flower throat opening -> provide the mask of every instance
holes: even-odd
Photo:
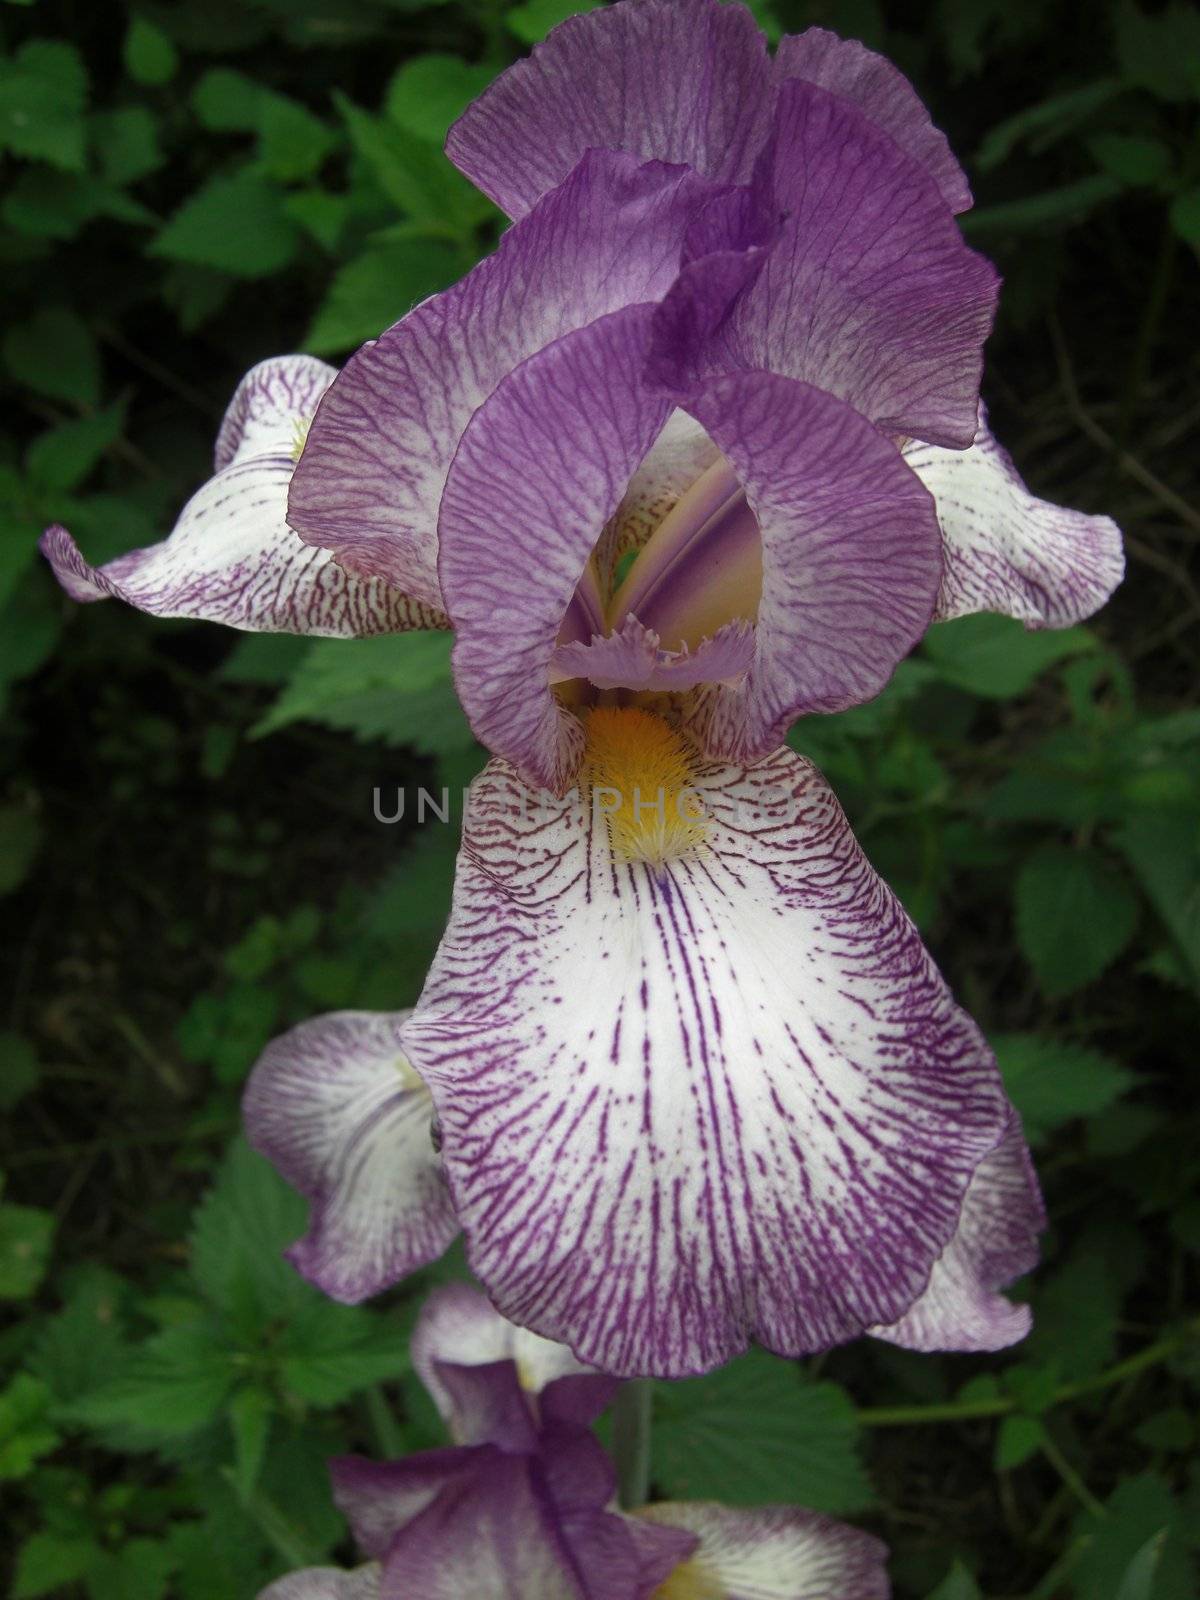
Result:
[[[585,775],[590,787],[593,812],[605,818],[611,848],[617,860],[660,866],[683,856],[703,843],[706,827],[701,797],[693,787],[695,752],[688,740],[661,717],[636,707],[592,709],[585,718]]]

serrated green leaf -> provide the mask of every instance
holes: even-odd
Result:
[[[83,116],[87,98],[87,73],[81,55],[73,45],[62,40],[38,39],[27,41],[12,59],[0,61],[0,146],[23,158],[44,161],[70,172],[82,172],[85,165],[85,127]]]
[[[449,128],[471,102],[487,88],[494,73],[487,65],[466,63],[460,57],[438,53],[427,53],[406,62],[392,78],[384,102],[386,115],[409,133],[434,145],[441,151]]]
[[[964,216],[961,226],[968,237],[993,237],[1004,234],[1017,236],[1071,226],[1085,219],[1094,209],[1121,194],[1123,186],[1118,180],[1101,172],[1058,188],[1015,200],[982,207]]]
[[[418,631],[356,641],[314,641],[272,709],[252,728],[252,737],[261,737],[299,720],[319,720],[351,697],[382,690],[398,696],[415,695],[449,679],[452,635],[439,631]],[[335,645],[332,650],[324,648],[326,642]]]
[[[304,1232],[307,1208],[304,1201],[279,1178],[270,1164],[239,1139],[232,1144],[213,1186],[195,1213],[191,1241],[191,1269],[203,1294],[250,1344],[256,1342],[264,1329],[279,1319],[287,1320],[315,1293],[283,1258],[283,1251]]]
[[[1174,0],[1151,16],[1147,14],[1132,0],[1119,0],[1113,9],[1117,58],[1124,78],[1164,100],[1174,102],[1200,98],[1200,75],[1196,64],[1200,57],[1200,14],[1184,0]]]
[[[123,405],[116,405],[90,415],[63,423],[36,438],[27,450],[26,465],[32,482],[47,490],[69,492],[79,486],[97,465],[104,453],[121,436],[125,419]]]
[[[87,1586],[90,1600],[161,1600],[176,1561],[169,1546],[162,1541],[136,1537],[115,1551],[102,1551],[87,1572]]]
[[[505,13],[505,22],[514,35],[528,45],[539,43],[552,28],[573,15],[582,14],[598,8],[602,0],[528,0],[528,2],[514,7]]]
[[[493,213],[492,205],[455,170],[441,152],[385,117],[372,117],[337,92],[333,95],[355,149],[387,196],[414,222],[461,237]]]
[[[969,1570],[959,1562],[955,1562],[953,1567],[946,1577],[928,1596],[926,1600],[982,1600],[982,1592]]]
[[[270,177],[284,183],[292,183],[312,177],[339,142],[339,136],[299,101],[271,91],[261,93],[258,105],[257,125],[259,134],[258,160],[260,167]]]
[[[36,1292],[48,1266],[55,1227],[54,1214],[44,1209],[4,1203],[0,1205],[0,1300],[25,1300]]]
[[[997,1430],[994,1453],[994,1464],[996,1472],[1011,1470],[1028,1461],[1039,1449],[1044,1437],[1043,1425],[1038,1418],[1019,1414],[1008,1415],[1002,1419]]]
[[[17,233],[39,239],[70,240],[101,210],[102,195],[94,182],[71,172],[29,169],[21,174],[5,195],[0,211],[5,222]]]
[[[121,1374],[129,1362],[129,1347],[125,1344],[116,1295],[108,1275],[96,1275],[82,1282],[62,1312],[50,1320],[35,1343],[27,1362],[30,1372],[47,1384],[59,1404],[69,1404],[113,1381]]]
[[[74,1583],[84,1575],[100,1553],[100,1547],[90,1538],[65,1538],[53,1532],[43,1530],[23,1542],[17,1554],[16,1570],[10,1600],[37,1600],[41,1596]]]
[[[6,364],[13,377],[35,392],[51,398],[88,406],[98,405],[100,397],[100,361],[97,343],[88,326],[74,311],[64,307],[39,309],[32,316],[15,321],[5,332],[3,350]]]
[[[131,1370],[72,1404],[65,1412],[72,1419],[113,1438],[128,1449],[150,1448],[191,1434],[215,1420],[237,1377],[231,1351],[215,1322],[201,1315],[191,1321],[169,1329],[140,1345]]]
[[[1108,1515],[1100,1520],[1081,1515],[1079,1527],[1089,1533],[1088,1545],[1073,1576],[1074,1591],[1079,1600],[1131,1600],[1122,1590],[1129,1583],[1150,1583],[1149,1591],[1133,1589],[1133,1600],[1140,1600],[1148,1592],[1154,1600],[1192,1600],[1194,1593],[1193,1575],[1183,1542],[1186,1526],[1182,1510],[1164,1479],[1155,1473],[1144,1473],[1121,1483],[1106,1503]],[[1156,1549],[1156,1556],[1147,1555],[1147,1548]]]
[[[0,1394],[0,1480],[23,1478],[28,1474],[37,1460],[57,1448],[60,1437],[50,1421],[52,1398],[46,1384],[28,1374],[19,1372]]]
[[[988,614],[977,614],[933,626],[923,643],[926,656],[943,680],[977,695],[992,698],[1008,698],[1026,691],[1046,669],[1059,661],[1096,647],[1095,637],[1082,628],[1040,631],[1027,630],[1014,619]]]
[[[720,1500],[737,1506],[772,1502],[797,1503],[828,1512],[856,1511],[872,1503],[873,1493],[858,1456],[859,1430],[852,1401],[838,1385],[807,1382],[796,1365],[755,1350],[706,1377],[654,1386],[654,1475],[667,1498]]]
[[[146,17],[136,14],[129,24],[124,41],[123,56],[126,70],[135,81],[146,86],[163,86],[173,78],[178,68],[178,52],[168,35]]]
[[[273,1397],[266,1389],[249,1386],[238,1390],[229,1404],[228,1413],[234,1441],[234,1481],[242,1502],[249,1500],[258,1483],[270,1434],[274,1405]]]
[[[1190,1451],[1196,1442],[1196,1427],[1190,1414],[1181,1407],[1172,1407],[1157,1412],[1146,1418],[1136,1429],[1136,1438],[1150,1450],[1180,1453]]]
[[[1146,136],[1099,134],[1088,141],[1089,152],[1102,170],[1129,186],[1149,186],[1163,182],[1171,173],[1172,157],[1169,148],[1160,141]]]
[[[990,130],[980,146],[975,162],[979,172],[991,171],[1006,160],[1018,143],[1028,138],[1038,150],[1047,148],[1072,131],[1095,111],[1124,92],[1125,86],[1117,78],[1103,78],[1042,100],[1008,118]]]
[[[258,127],[261,87],[245,74],[230,69],[217,68],[205,72],[192,91],[191,102],[198,118],[205,127],[215,131],[252,131]]]
[[[1048,996],[1067,995],[1098,977],[1126,948],[1138,921],[1138,899],[1127,882],[1099,852],[1045,846],[1023,865],[1015,885],[1015,915],[1018,943]]]
[[[266,180],[245,172],[232,177],[213,177],[175,212],[153,241],[151,254],[225,272],[237,277],[258,278],[277,273],[291,261],[300,240],[296,226],[286,214],[281,193]]]
[[[1027,1034],[998,1035],[991,1039],[1010,1099],[1019,1111],[1027,1138],[1036,1145],[1054,1129],[1074,1119],[1092,1116],[1113,1104],[1135,1084],[1135,1075],[1099,1052],[1078,1045]]]
[[[1132,818],[1117,836],[1118,845],[1167,928],[1194,985],[1200,990],[1200,831],[1195,816],[1186,812],[1161,810]]]
[[[134,105],[98,114],[91,121],[93,148],[99,161],[102,174],[107,183],[120,186],[136,182],[159,168],[164,158],[159,146],[157,120],[147,107]]]
[[[392,238],[376,241],[338,270],[304,340],[305,349],[317,355],[339,354],[375,337],[430,294],[453,283],[467,268],[462,248],[443,239],[429,237],[418,232],[407,238]]]

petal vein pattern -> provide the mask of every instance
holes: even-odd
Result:
[[[957,1007],[902,909],[863,858],[828,787],[809,764],[785,750],[747,770],[701,765],[695,784],[709,815],[704,845],[661,870],[617,864],[586,807],[532,795],[506,763],[493,762],[473,789],[449,930],[402,1042],[439,1106],[446,1168],[474,1267],[505,1316],[570,1345],[578,1357],[611,1372],[679,1376],[712,1368],[755,1338],[782,1354],[801,1355],[894,1321],[918,1299],[956,1226],[971,1174],[1003,1135],[1008,1113],[993,1060],[972,1021]]]

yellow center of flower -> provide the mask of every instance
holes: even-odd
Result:
[[[695,753],[686,738],[659,716],[638,708],[601,707],[589,711],[585,724],[585,774],[590,785],[593,811],[605,819],[612,851],[619,860],[661,866],[686,854],[704,841],[705,825],[701,796],[693,789]]]
[[[313,417],[295,417],[293,424],[293,432],[291,452],[291,457],[294,462],[299,462],[306,444]]]
[[[653,1593],[651,1600],[726,1600],[727,1591],[718,1579],[700,1563],[694,1560],[687,1560],[677,1567]]]

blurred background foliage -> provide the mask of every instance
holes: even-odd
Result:
[[[319,1009],[400,1006],[414,1000],[447,911],[455,832],[392,814],[397,784],[461,787],[482,760],[449,688],[447,640],[420,636],[347,644],[246,636],[65,602],[33,550],[43,524],[64,520],[95,561],[161,537],[204,476],[218,419],[241,373],[261,357],[301,347],[336,361],[491,248],[501,219],[440,157],[446,126],[489,77],[576,6],[565,0],[181,0],[124,7],[102,0],[0,4],[0,353],[6,390],[0,433],[0,905],[8,922],[0,1042],[0,1300],[0,1478],[8,1590],[16,1600],[240,1600],[281,1569],[347,1554],[321,1464],[335,1450],[399,1453],[437,1440],[405,1353],[419,1283],[358,1311],[326,1303],[279,1261],[304,1209],[236,1139],[240,1084],[269,1035]],[[990,1035],[1038,1156],[1051,1213],[1030,1341],[999,1360],[917,1357],[868,1341],[800,1367],[755,1354],[706,1379],[658,1388],[654,1480],[660,1495],[793,1500],[858,1517],[889,1540],[900,1600],[1188,1600],[1200,1533],[1200,1124],[1194,1066],[1200,972],[1200,510],[1200,294],[1200,15],[1188,5],[1011,0],[763,0],[757,14],[774,33],[820,22],[886,51],[910,73],[967,165],[979,202],[964,227],[1007,277],[985,385],[996,428],[1039,493],[1116,516],[1127,532],[1131,574],[1114,603],[1089,626],[1045,635],[987,616],[938,627],[873,705],[798,725],[792,740],[828,773],[872,859],[903,896],[957,990]]]

